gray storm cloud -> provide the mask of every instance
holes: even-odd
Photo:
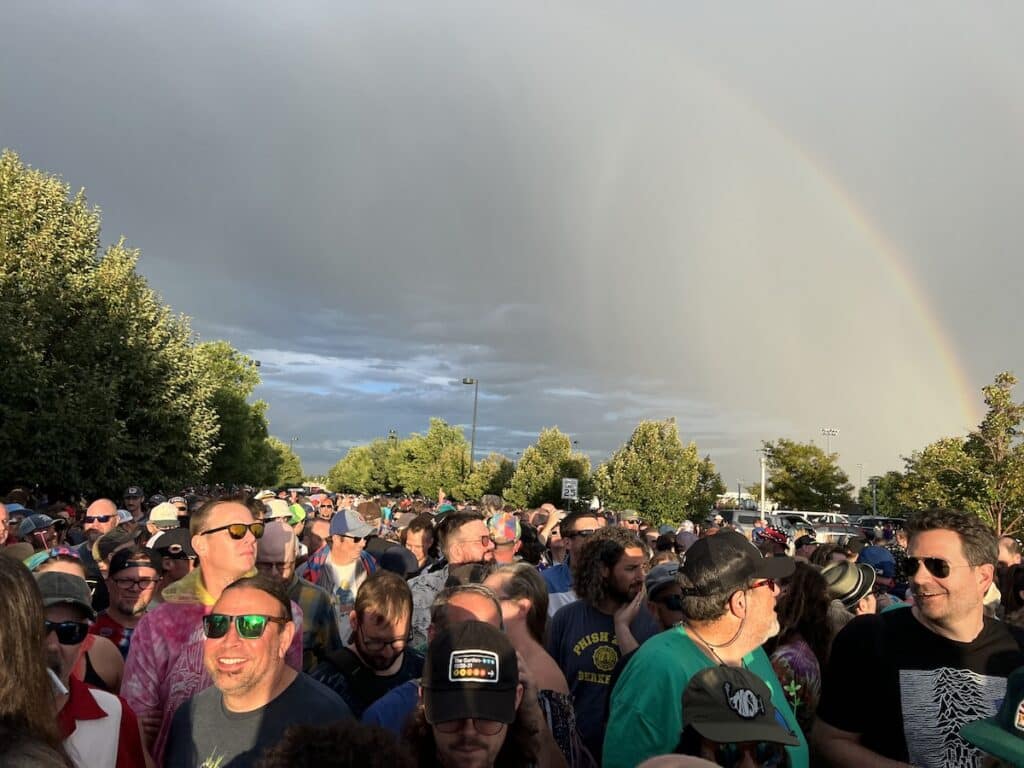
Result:
[[[414,7],[363,3],[302,5],[71,6],[25,3],[9,9],[11,37],[0,57],[1,141],[35,166],[56,170],[103,208],[106,238],[123,232],[143,250],[142,271],[205,337],[223,336],[262,358],[273,432],[297,441],[309,468],[324,469],[350,445],[387,431],[423,429],[430,414],[468,423],[468,391],[447,382],[474,374],[483,384],[480,445],[513,453],[540,427],[558,423],[598,457],[615,448],[639,418],[677,415],[683,432],[719,460],[727,477],[752,479],[760,439],[819,439],[823,425],[842,429],[835,444],[850,475],[894,468],[901,453],[974,424],[978,404],[964,401],[999,369],[1024,367],[998,330],[1010,326],[1020,279],[1021,225],[1008,200],[1019,198],[1022,63],[1011,30],[1021,16],[929,4],[886,9],[887,25],[813,4],[743,12],[709,5],[432,3]]]

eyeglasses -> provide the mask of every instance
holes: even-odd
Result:
[[[478,541],[484,548],[495,545],[490,535],[490,534],[479,536],[479,539],[475,538],[465,539],[462,540],[462,543],[473,543]]]
[[[716,764],[725,768],[733,768],[741,764],[745,757],[751,758],[751,763],[768,768],[774,768],[786,764],[782,759],[786,754],[781,745],[768,742],[747,742],[743,743],[714,743],[715,750],[714,759]]]
[[[93,522],[106,523],[116,516],[113,515],[102,515],[98,516],[85,516],[84,519],[85,522]]]
[[[918,571],[921,564],[923,564],[929,573],[938,578],[947,578],[950,574],[951,568],[972,567],[971,564],[953,566],[949,562],[942,558],[930,557],[921,558],[913,557],[907,557],[905,561],[905,571],[908,576],[914,576]]]
[[[219,639],[226,635],[233,621],[237,635],[241,638],[251,640],[260,638],[264,633],[268,623],[287,624],[289,620],[285,618],[254,614],[238,615],[236,616],[216,613],[212,613],[203,617],[203,628],[205,636],[210,639]]]
[[[46,636],[51,632],[56,632],[58,642],[62,645],[78,645],[84,641],[88,633],[89,624],[85,622],[66,621],[64,622],[52,622],[47,619],[44,623]]]
[[[350,540],[356,544],[362,542],[365,537],[357,536],[351,536],[343,534],[335,534],[340,538],[345,538]]]
[[[766,586],[773,592],[776,590],[777,586],[776,580],[772,578],[767,578],[751,583],[748,589],[751,590]]]
[[[572,539],[579,537],[585,538],[590,536],[596,533],[596,529],[586,529],[584,530],[574,531],[563,534],[563,538]]]
[[[112,581],[121,589],[127,589],[133,586],[142,591],[144,591],[156,585],[160,580],[156,578],[141,578],[137,579],[125,578],[113,578]]]
[[[271,573],[276,572],[283,573],[288,565],[288,562],[279,562],[257,561],[256,566],[259,571],[265,573]]]
[[[255,522],[251,523],[233,523],[204,531],[199,534],[203,536],[226,530],[227,530],[231,538],[235,540],[240,540],[244,538],[247,532],[251,532],[254,538],[258,539],[262,538],[265,526],[263,522]]]
[[[490,736],[496,735],[505,727],[505,723],[497,721],[475,718],[465,718],[434,723],[434,727],[440,732],[450,734],[460,732],[463,728],[463,724],[467,719],[472,723],[475,730],[480,734]]]
[[[406,644],[411,642],[413,636],[411,631],[407,636],[388,640],[369,638],[366,637],[361,627],[357,627],[357,632],[366,650],[370,652],[378,652],[389,646],[398,651],[403,650]]]

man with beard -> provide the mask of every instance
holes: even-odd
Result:
[[[451,567],[481,563],[492,563],[494,559],[494,545],[486,525],[478,514],[470,512],[448,512],[438,525],[437,530],[441,550],[446,560],[409,581],[413,599],[412,630],[413,634],[411,646],[418,651],[425,650],[427,643],[427,629],[430,624],[430,611],[435,598],[447,583]]]
[[[265,529],[263,537],[259,541],[256,567],[260,573],[280,580],[292,600],[301,607],[303,616],[302,642],[303,646],[303,671],[310,672],[329,654],[342,648],[342,641],[339,634],[337,613],[331,596],[326,590],[304,579],[299,578],[296,572],[296,537],[291,527],[283,525],[271,525]]]
[[[113,555],[108,571],[107,584],[110,595],[110,606],[98,616],[96,621],[90,628],[89,632],[110,639],[119,649],[123,657],[127,658],[132,635],[136,627],[152,601],[163,572],[162,558],[155,551],[142,547],[132,547],[120,550]]]
[[[258,575],[237,580],[224,588],[211,613],[203,617],[203,663],[214,684],[178,708],[171,726],[164,766],[168,768],[196,768],[213,765],[246,768],[256,765],[266,749],[278,743],[291,725],[321,725],[353,717],[344,702],[328,688],[290,667],[285,660],[296,634],[291,602],[279,579]]]
[[[143,748],[140,727],[134,713],[120,697],[91,687],[72,674],[88,632],[89,622],[96,615],[90,603],[89,589],[84,580],[71,574],[50,571],[36,576],[45,609],[45,649],[48,666],[59,681],[60,687],[55,690],[58,726],[64,739],[64,748],[76,766],[83,768],[109,767],[114,768],[134,768],[151,764]]]
[[[142,521],[144,517],[143,503],[145,498],[145,494],[141,488],[137,486],[131,486],[125,490],[124,499],[124,506],[127,511],[131,513],[132,519],[135,523]]]
[[[86,579],[94,589],[93,596],[93,607],[98,611],[106,609],[109,603],[109,596],[104,576],[96,559],[93,554],[93,545],[103,536],[115,530],[118,525],[118,509],[112,500],[101,498],[91,503],[87,509],[83,522],[83,533],[86,539],[75,548],[86,570]]]
[[[240,578],[255,573],[256,541],[263,534],[264,524],[254,519],[252,511],[241,502],[226,498],[206,502],[191,518],[192,547],[199,557],[199,567],[163,591],[163,603],[147,613],[137,625],[125,669],[122,692],[142,723],[154,756],[160,760],[174,713],[183,702],[212,683],[202,663],[203,617],[211,611],[226,586]],[[301,632],[295,632],[287,661],[294,669],[302,669]],[[301,624],[301,610],[294,605],[295,620]]]
[[[601,726],[613,672],[621,657],[637,649],[640,644],[660,631],[660,627],[644,607],[644,579],[647,554],[637,534],[621,527],[608,527],[598,531],[574,554],[572,564],[573,584],[578,600],[561,608],[551,622],[547,645],[548,652],[565,674],[574,703],[580,733],[586,746],[596,758],[600,753],[602,732]]]
[[[537,702],[537,694],[531,679],[520,667],[515,650],[505,634],[489,624],[477,621],[466,621],[441,632],[430,644],[422,681],[422,703],[407,731],[422,768],[482,768],[532,766],[540,768],[563,768],[566,764]]]
[[[542,571],[549,595],[549,616],[553,616],[560,608],[577,600],[577,596],[572,587],[572,576],[571,565],[573,557],[582,550],[588,539],[605,525],[605,520],[596,513],[588,511],[577,511],[564,517],[558,527],[565,554],[564,560]]]
[[[367,708],[393,688],[420,675],[423,668],[423,656],[405,647],[409,641],[412,606],[412,597],[409,587],[402,577],[390,571],[378,571],[363,584],[356,598],[354,609],[350,615],[352,635],[348,646],[332,653],[312,672],[312,676],[328,686],[343,698],[356,717],[360,717]]]
[[[778,594],[778,580],[794,573],[794,561],[787,557],[764,558],[758,548],[738,532],[725,530],[697,541],[689,548],[677,574],[682,594],[683,622],[645,642],[626,664],[611,694],[609,717],[604,739],[603,764],[606,768],[629,768],[652,756],[672,753],[677,747],[683,727],[682,697],[691,678],[702,670],[717,665],[744,667],[764,681],[771,692],[772,703],[785,720],[788,730],[799,739],[799,745],[787,748],[791,768],[807,768],[809,760],[806,742],[762,644],[780,631],[774,603]]]
[[[913,597],[913,608],[857,617],[837,635],[823,677],[823,691],[814,732],[816,746],[830,765],[849,766],[974,766],[982,764],[983,754],[958,736],[961,726],[974,719],[994,716],[1005,694],[1008,675],[1024,663],[1020,630],[985,616],[983,599],[993,580],[998,553],[996,534],[974,514],[956,510],[927,510],[907,520],[908,545],[905,565]],[[863,685],[864,669],[871,670],[871,685]]]

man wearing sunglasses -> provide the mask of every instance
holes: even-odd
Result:
[[[341,510],[331,519],[329,530],[329,544],[308,559],[299,572],[299,576],[325,589],[335,600],[338,613],[340,635],[346,642],[350,634],[349,617],[360,587],[369,575],[377,571],[378,563],[365,549],[366,539],[374,530],[354,510]]]
[[[177,708],[190,697],[209,686],[211,681],[202,664],[202,619],[210,611],[227,585],[255,572],[257,539],[263,535],[264,526],[246,505],[230,497],[206,502],[190,519],[192,547],[199,559],[199,566],[178,582],[165,588],[162,595],[164,602],[145,614],[136,628],[126,664],[122,692],[142,722],[147,740],[157,761],[161,759],[171,721]],[[301,633],[296,633],[286,661],[298,671],[302,666]],[[293,606],[297,622],[301,622],[301,608]]]
[[[913,607],[855,618],[836,637],[823,677],[823,691],[814,732],[816,745],[829,764],[839,766],[974,766],[982,764],[983,754],[959,737],[959,730],[967,721],[995,715],[1005,694],[1008,675],[1024,663],[1019,631],[984,615],[984,597],[993,580],[998,554],[996,534],[976,515],[956,510],[921,511],[907,521],[908,544],[905,568],[910,585]],[[864,685],[864,669],[871,670],[871,685]]]
[[[696,541],[687,551],[677,576],[681,588],[683,620],[679,625],[647,640],[626,663],[611,694],[608,721],[604,736],[602,765],[608,768],[631,768],[649,757],[675,752],[684,725],[683,696],[690,680],[704,669],[717,666],[744,667],[762,680],[771,692],[771,702],[798,744],[786,747],[790,767],[807,768],[809,762],[808,746],[762,644],[780,630],[775,608],[779,580],[793,574],[795,562],[789,557],[764,558],[758,548],[737,531],[724,530]]]
[[[131,547],[116,552],[111,559],[106,581],[110,597],[110,606],[100,614],[90,629],[90,633],[110,639],[119,649],[123,657],[127,658],[133,632],[152,601],[163,570],[161,558],[155,551],[142,547]]]
[[[435,598],[446,585],[451,568],[462,565],[494,563],[494,545],[487,527],[480,515],[472,512],[448,512],[437,526],[440,548],[446,559],[408,582],[413,596],[412,630],[413,634],[412,646],[418,651],[425,652],[427,641],[427,629],[430,624],[430,612]]]
[[[198,768],[202,766],[255,766],[266,749],[278,743],[292,725],[325,725],[353,717],[344,702],[330,689],[289,666],[286,659],[297,633],[290,599],[279,580],[261,574],[236,580],[224,588],[210,613],[203,618],[203,664],[213,684],[177,709],[171,727],[164,763],[165,768]]]
[[[570,566],[573,554],[581,551],[588,538],[605,525],[605,519],[587,510],[573,513],[565,517],[559,525],[560,536],[565,545],[565,557],[563,562],[546,569],[542,573],[549,592],[549,616],[553,617],[558,609],[575,601],[577,597],[573,590]]]
[[[645,582],[648,609],[663,631],[673,627],[683,620],[682,607],[682,592],[677,577],[679,567],[677,562],[661,563],[653,568],[646,577]]]
[[[139,721],[121,697],[88,686],[72,674],[87,636],[90,622],[96,615],[91,605],[88,586],[81,577],[59,572],[43,572],[36,577],[45,610],[46,631],[45,649],[47,664],[61,685],[55,693],[58,725],[64,740],[64,746],[75,765],[84,768],[95,766],[112,766],[116,768],[131,768],[151,764],[144,750]]]

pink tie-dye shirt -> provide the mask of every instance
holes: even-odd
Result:
[[[164,590],[163,597],[165,602],[147,613],[136,628],[125,667],[121,695],[140,719],[156,714],[161,717],[160,730],[150,750],[158,765],[162,765],[166,741],[174,714],[179,706],[193,696],[212,685],[212,681],[203,664],[204,637],[201,618],[210,612],[215,602],[202,583],[201,571],[197,569],[183,579]],[[302,612],[300,607],[292,600],[293,621],[297,629],[285,661],[298,671],[302,671]]]

